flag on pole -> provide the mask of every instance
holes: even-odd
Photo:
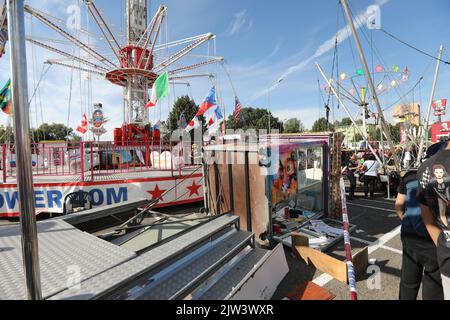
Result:
[[[380,82],[377,87],[378,92],[381,92],[382,91],[384,87],[382,82]]]
[[[10,78],[2,89],[1,88],[0,95],[0,107],[3,112],[9,115],[11,115],[12,111],[11,90],[11,86],[10,88],[11,83]]]
[[[197,117],[204,114],[205,113],[210,109],[216,106],[217,106],[217,104],[215,94],[215,86],[213,86],[209,91],[203,102],[200,105],[199,110],[196,116]]]
[[[188,132],[190,132],[192,129],[196,129],[200,127],[200,121],[198,117],[196,115],[193,119],[188,125],[185,130]]]
[[[169,81],[168,74],[169,73],[165,72],[158,77],[153,85],[152,90],[152,92],[150,100],[144,107],[148,108],[156,106],[157,102],[161,99],[169,95]]]
[[[237,123],[239,119],[239,116],[241,112],[242,107],[239,100],[237,96],[235,96],[235,109],[233,114],[235,121],[235,123]]]
[[[159,131],[161,127],[161,122],[159,119],[152,127],[153,130],[157,130]]]
[[[407,66],[406,66],[403,72],[402,79],[402,81],[407,81],[409,78],[409,70]]]
[[[200,127],[200,122],[199,117],[204,114],[209,110],[214,107],[217,107],[216,97],[215,90],[215,86],[212,86],[209,91],[203,102],[199,105],[199,110],[191,122],[190,122],[186,128],[186,131],[190,131],[199,127]]]
[[[219,124],[220,120],[223,119],[223,116],[221,111],[219,107],[217,106],[213,113],[210,117],[208,123],[208,128],[210,128]]]
[[[76,129],[76,131],[80,133],[81,134],[85,134],[87,131],[88,120],[87,119],[86,114],[83,114],[83,115]]]

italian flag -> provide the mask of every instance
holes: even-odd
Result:
[[[157,102],[161,99],[165,97],[169,94],[169,83],[168,74],[169,73],[165,72],[158,77],[153,85],[152,92],[150,100],[144,107],[148,108],[156,106]]]

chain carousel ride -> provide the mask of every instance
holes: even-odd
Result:
[[[162,142],[159,122],[153,125],[149,122],[149,110],[146,106],[149,100],[148,92],[160,75],[166,74],[171,85],[186,84],[185,79],[201,77],[212,77],[210,73],[191,73],[190,71],[223,61],[222,57],[209,55],[210,44],[215,47],[215,35],[208,33],[176,41],[163,43],[161,37],[163,25],[167,14],[167,7],[160,6],[151,20],[147,24],[147,1],[127,0],[125,13],[126,27],[126,39],[123,44],[118,41],[119,36],[113,33],[102,13],[93,0],[81,1],[102,34],[103,46],[111,49],[109,53],[104,53],[88,41],[81,40],[61,26],[61,21],[42,11],[28,5],[24,7],[25,12],[64,38],[64,44],[71,44],[71,50],[63,50],[38,37],[26,37],[31,46],[43,48],[64,58],[47,60],[46,64],[69,68],[87,75],[95,75],[123,88],[124,113],[123,126],[114,129],[114,141],[95,141],[36,143],[33,147],[33,170],[37,212],[60,213],[67,214],[79,207],[83,209],[138,200],[153,200],[157,206],[169,206],[203,201],[202,181],[203,177],[200,165],[192,163],[189,153],[180,145],[166,144]],[[0,192],[0,217],[13,217],[18,215],[16,171],[13,165],[15,157],[14,147],[3,146],[3,181]],[[88,131],[89,124],[94,135],[99,136],[105,132],[103,125],[106,121],[100,104],[95,106],[90,121],[85,115],[79,126],[82,133]],[[194,54],[196,49],[208,43],[208,55]],[[81,53],[77,56],[72,53],[76,48]]]

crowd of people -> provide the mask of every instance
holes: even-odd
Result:
[[[381,173],[384,174],[386,173],[380,165],[380,163],[375,155],[370,151],[361,151],[363,152],[348,154],[344,154],[342,172],[347,178],[350,183],[349,196],[349,200],[355,199],[355,192],[358,180],[364,185],[364,198],[368,199],[370,194],[370,198],[373,199],[375,192],[378,188],[382,188],[385,193],[387,193],[387,188],[392,188],[392,184],[395,183],[395,179],[391,180],[389,186],[387,182],[382,182],[379,177]],[[375,150],[377,153],[378,159],[381,159],[379,150]],[[390,159],[387,153],[385,153],[386,159]]]
[[[404,160],[407,167],[399,183],[395,205],[396,212],[401,221],[402,259],[399,299],[404,300],[416,300],[422,284],[422,299],[427,300],[450,300],[450,157],[450,141],[443,141],[433,145],[427,149],[425,159],[417,170],[409,168],[413,155],[409,157],[407,153]],[[356,186],[356,175],[363,181],[365,198],[374,196],[374,186],[380,167],[373,154],[369,152],[361,155],[354,153],[346,160],[343,172],[347,177],[350,183],[349,198],[353,200]]]

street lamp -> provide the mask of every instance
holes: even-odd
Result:
[[[270,97],[271,91],[275,89],[275,86],[282,82],[284,79],[285,78],[280,78],[270,86],[268,90],[268,127],[269,133],[268,131],[269,135],[271,130],[270,115],[270,105],[271,101]]]

